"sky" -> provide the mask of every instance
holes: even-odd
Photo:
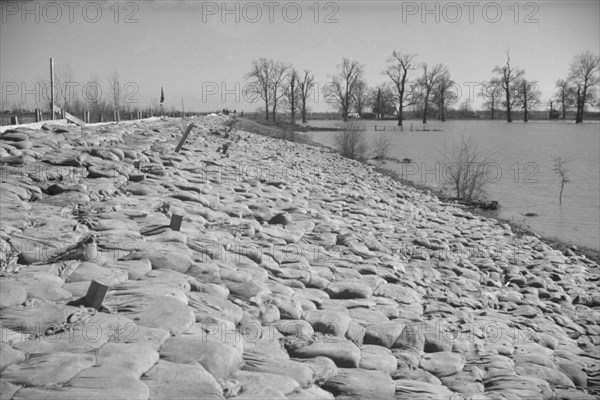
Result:
[[[133,106],[146,107],[159,99],[163,86],[166,110],[180,109],[183,98],[185,110],[206,111],[227,108],[252,112],[262,105],[244,92],[252,61],[262,57],[290,63],[298,70],[310,69],[321,88],[326,84],[345,56],[364,65],[364,77],[370,87],[387,81],[383,71],[393,51],[416,54],[418,63],[446,63],[457,86],[461,102],[472,100],[473,109],[480,106],[477,83],[491,78],[493,68],[506,63],[506,51],[510,50],[511,64],[526,71],[527,80],[538,81],[545,110],[558,79],[567,77],[573,57],[585,51],[600,54],[600,1],[458,1],[454,2],[388,1],[208,1],[146,0],[142,1],[36,1],[0,3],[0,72],[2,107],[35,107],[36,100],[47,98],[47,90],[34,84],[39,79],[49,79],[49,59],[53,58],[57,72],[69,65],[74,74],[69,90],[85,101],[111,97],[108,87],[109,78],[116,70],[126,101]],[[330,111],[333,107],[325,101],[322,90],[316,90],[311,111]],[[96,79],[102,87],[102,93],[94,91]]]

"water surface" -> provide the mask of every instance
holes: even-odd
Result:
[[[408,180],[438,188],[447,181],[443,168],[452,158],[453,148],[464,138],[472,136],[478,141],[480,153],[492,155],[486,169],[489,182],[486,187],[488,200],[498,200],[501,206],[498,216],[526,226],[543,236],[554,237],[566,242],[600,249],[600,122],[587,122],[582,124],[560,121],[539,121],[507,123],[503,121],[433,121],[427,124],[428,131],[422,131],[423,125],[418,121],[405,121],[404,131],[400,132],[394,121],[361,121],[357,123],[364,127],[367,140],[373,146],[380,136],[391,139],[388,156],[401,160],[407,158],[411,160],[409,164],[387,161],[383,166],[400,173]],[[570,182],[565,185],[562,204],[559,204],[560,178],[553,169],[554,161],[558,156],[569,160],[565,165]],[[336,132],[310,132],[313,141],[334,146]],[[309,121],[309,125],[328,127],[342,126],[343,121]],[[537,213],[537,217],[525,217],[524,213]]]

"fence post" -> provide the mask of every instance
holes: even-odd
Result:
[[[11,125],[19,125],[19,120],[18,116],[14,115],[16,116],[11,116]]]
[[[137,119],[142,119],[142,113],[141,111],[137,111]]]
[[[35,122],[40,122],[39,114],[39,110],[37,107],[35,110]]]

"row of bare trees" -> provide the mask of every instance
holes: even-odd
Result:
[[[93,74],[85,82],[78,80],[72,67],[68,64],[58,66],[55,70],[54,80],[55,96],[55,104],[73,114],[79,115],[88,110],[95,115],[108,115],[117,110],[123,113],[134,113],[142,111],[156,115],[160,114],[160,107],[157,100],[152,100],[149,107],[141,108],[137,95],[138,88],[136,84],[131,82],[122,82],[118,72],[114,71],[110,73],[106,81],[107,85],[103,85],[98,74]],[[50,83],[48,78],[37,78],[35,83],[37,92],[35,100],[36,108],[47,109],[50,103],[49,92]]]
[[[364,65],[344,57],[323,89],[326,101],[334,105],[345,121],[357,114],[362,115],[365,109],[370,108],[377,118],[392,114],[396,115],[399,127],[403,125],[404,111],[411,106],[420,110],[424,125],[433,108],[441,122],[445,120],[447,110],[459,100],[460,90],[452,79],[448,66],[439,63],[430,65],[424,62],[418,62],[416,55],[394,51],[387,61],[383,74],[387,80],[370,89],[364,78]],[[245,76],[252,81],[251,90],[264,101],[266,117],[275,120],[278,109],[283,108],[290,112],[293,124],[297,111],[301,109],[302,121],[306,122],[307,103],[315,85],[314,76],[307,69],[302,76],[289,64],[262,58],[253,62],[251,71]],[[507,122],[512,122],[514,109],[523,110],[523,121],[528,121],[530,111],[541,105],[541,94],[537,81],[525,78],[525,70],[512,64],[509,51],[506,51],[506,63],[493,68],[493,78],[481,83],[482,90],[479,94],[483,101],[483,107],[490,111],[491,119],[495,119],[498,111],[504,111]],[[558,92],[554,100],[562,105],[563,119],[569,109],[576,108],[576,122],[583,122],[583,111],[586,105],[596,105],[599,97],[594,89],[599,85],[599,67],[598,56],[586,51],[573,60],[568,78],[557,82]]]
[[[291,122],[295,124],[296,112],[301,112],[302,121],[306,123],[307,107],[307,103],[311,92],[316,83],[313,76],[309,70],[305,70],[301,74],[289,64],[264,58],[261,58],[252,62],[252,68],[250,72],[245,75],[246,79],[250,79],[252,84],[248,87],[249,94],[255,95],[263,101],[265,106],[265,115],[267,122],[271,117],[275,121],[278,109],[283,105],[291,112]]]

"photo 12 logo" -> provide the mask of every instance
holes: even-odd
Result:
[[[126,2],[62,1],[7,1],[1,3],[0,10],[2,23],[13,22],[29,23],[33,22],[38,23],[59,23],[63,22],[73,23],[82,21],[89,23],[107,22],[118,23],[138,23],[139,3],[130,1]]]
[[[336,2],[283,2],[273,1],[257,2],[251,1],[221,2],[209,1],[201,3],[202,22],[239,23],[274,23],[278,22],[297,23],[304,19],[316,23],[339,23],[338,15],[341,6]]]
[[[114,101],[116,97],[119,103],[124,104],[136,104],[140,101],[135,97],[139,91],[139,85],[135,82],[126,82],[123,84],[115,83],[109,86],[108,90],[103,90],[102,86],[97,82],[75,82],[68,81],[62,83],[36,82],[32,83],[24,82],[1,82],[1,95],[2,105],[8,102],[17,103],[49,103],[53,94],[56,102],[70,103],[75,101],[80,100],[86,103],[97,103],[103,100]]]
[[[402,23],[414,22],[429,23],[458,23],[462,22],[473,23],[485,22],[488,23],[497,23],[505,19],[509,19],[515,23],[540,23],[536,17],[539,12],[539,4],[535,2],[484,2],[474,1],[456,2],[452,1],[448,2],[417,1],[404,1],[401,3]]]

